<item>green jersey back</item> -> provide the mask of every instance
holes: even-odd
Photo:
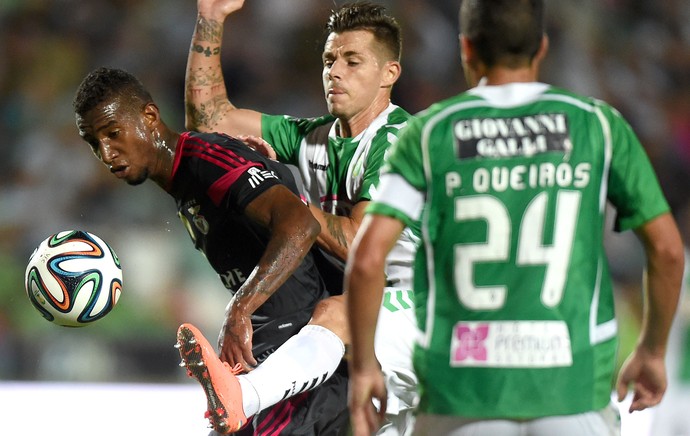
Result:
[[[620,229],[634,228],[669,210],[645,151],[627,123],[607,104],[537,83],[483,86],[432,106],[411,122],[389,154],[388,176],[404,187],[383,192],[369,212],[417,218],[388,192],[407,192],[413,187],[421,197],[422,244],[415,257],[414,284],[418,323],[422,332],[413,357],[422,392],[420,408],[422,412],[482,418],[500,417],[524,418],[577,413],[604,408],[610,400],[617,340],[612,285],[603,246],[605,206],[607,199],[617,208],[616,226]]]

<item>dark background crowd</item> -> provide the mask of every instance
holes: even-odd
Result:
[[[71,102],[80,80],[92,69],[102,65],[127,69],[147,85],[172,128],[184,130],[184,78],[188,48],[196,16],[195,0],[0,0],[0,380],[85,381],[174,381],[184,378],[173,345],[176,328],[182,322],[195,322],[211,336],[219,329],[229,295],[198,252],[194,251],[176,215],[174,202],[150,183],[134,189],[112,177],[92,155],[77,133]],[[687,242],[690,231],[690,5],[684,0],[552,0],[547,2],[550,48],[541,80],[611,102],[628,119],[644,143]],[[344,2],[335,0],[247,0],[244,9],[231,17],[226,27],[223,64],[233,103],[237,105],[269,113],[314,116],[326,113],[320,78],[324,23],[331,9]],[[70,329],[48,324],[31,306],[24,292],[23,278],[29,254],[47,236],[65,229],[89,230],[108,241],[120,257],[124,272],[124,289],[119,305],[104,319],[86,328]],[[400,21],[404,33],[402,78],[394,88],[394,102],[413,113],[465,89],[457,44],[457,0],[381,0]],[[619,317],[624,346],[635,336],[643,258],[639,245],[632,234],[610,235],[607,244],[619,298]]]

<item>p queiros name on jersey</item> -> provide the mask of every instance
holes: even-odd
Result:
[[[570,187],[583,188],[587,186],[590,180],[591,164],[584,162],[573,165],[568,160],[572,147],[567,116],[562,113],[545,113],[533,115],[509,118],[477,118],[460,120],[454,124],[456,155],[459,159],[501,159],[513,157],[528,157],[548,153],[555,153],[564,157],[560,163],[544,162],[530,164],[506,165],[486,166],[477,169],[472,176],[472,184],[476,192],[481,193],[490,191],[501,192],[511,189],[518,190],[558,186],[564,188]],[[446,185],[450,188],[458,188],[463,184],[459,174],[452,172],[447,175]]]

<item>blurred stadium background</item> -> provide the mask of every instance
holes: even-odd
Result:
[[[149,87],[172,128],[184,130],[183,87],[187,53],[196,15],[195,0],[0,0],[0,131],[1,144],[0,176],[0,434],[37,434],[30,423],[37,415],[18,413],[28,407],[49,410],[65,424],[40,429],[52,434],[91,435],[93,430],[74,431],[62,411],[75,415],[93,409],[93,401],[113,400],[121,407],[106,411],[109,420],[128,419],[117,412],[159,404],[150,418],[175,423],[186,417],[202,426],[197,433],[174,426],[169,434],[203,434],[203,397],[177,365],[178,357],[172,346],[179,323],[196,322],[210,338],[218,332],[228,297],[212,270],[192,247],[175,214],[174,203],[151,183],[132,189],[104,172],[77,134],[70,102],[82,76],[102,64],[130,70]],[[648,1],[638,0],[547,0],[550,53],[543,68],[543,81],[607,100],[619,109],[638,132],[658,172],[663,187],[688,242],[690,218],[690,4],[683,0]],[[325,112],[320,79],[323,24],[331,9],[342,0],[247,0],[244,10],[232,17],[226,28],[223,61],[233,103],[270,113],[315,116]],[[91,231],[108,241],[119,255],[124,268],[124,291],[117,309],[95,325],[81,329],[60,328],[44,321],[28,302],[23,289],[24,266],[33,248],[51,233],[72,228]],[[381,0],[401,22],[404,31],[403,76],[393,93],[396,103],[415,113],[437,100],[464,90],[457,40],[457,0]],[[617,286],[623,355],[629,351],[637,332],[642,254],[633,234],[611,235],[607,243]],[[666,404],[680,404],[689,397],[682,394],[690,375],[690,366],[676,347],[671,354],[672,385]],[[690,434],[689,425],[676,418],[665,418],[669,425],[653,434]],[[648,434],[651,418],[643,424],[627,425],[623,434]],[[148,434],[141,425],[132,425],[108,434]],[[674,344],[682,344],[685,318],[681,316]],[[165,400],[179,400],[170,408]]]

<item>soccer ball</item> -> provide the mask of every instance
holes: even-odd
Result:
[[[44,240],[34,251],[30,258],[25,274],[25,289],[30,301],[43,317],[52,322],[63,326],[74,327],[83,326],[102,318],[111,311],[119,299],[122,288],[122,270],[118,257],[107,243],[95,235],[85,231],[70,230],[57,233]]]

